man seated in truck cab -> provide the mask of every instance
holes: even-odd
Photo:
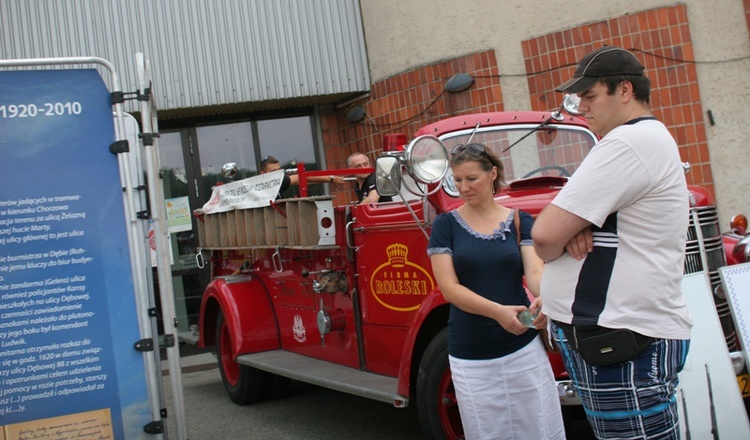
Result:
[[[281,169],[280,163],[275,157],[266,155],[262,157],[260,164],[260,169],[259,174],[263,174],[272,172]],[[307,178],[308,182],[321,183],[330,183],[339,186],[344,185],[344,180],[342,176],[332,176],[312,176]],[[299,185],[299,176],[295,174],[284,174],[281,186],[277,198],[281,198],[281,195],[292,185]]]
[[[369,174],[354,174],[357,183],[356,190],[359,204],[365,203],[388,202],[392,201],[392,197],[381,197],[377,192],[374,172]],[[347,158],[347,168],[371,168],[369,159],[366,155],[360,152],[355,152]]]

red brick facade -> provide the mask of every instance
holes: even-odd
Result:
[[[644,11],[582,26],[532,39],[522,42],[526,68],[528,73],[532,108],[536,110],[544,110],[554,106],[559,98],[552,88],[572,76],[577,62],[584,54],[605,44],[623,47],[634,52],[646,69],[646,73],[652,81],[651,107],[655,116],[665,123],[676,139],[682,159],[691,163],[692,171],[687,177],[689,183],[704,186],[714,195],[714,186],[707,143],[704,113],[701,104],[692,44],[685,5],[679,5]]]
[[[355,151],[365,152],[373,160],[382,151],[384,134],[404,133],[410,141],[413,133],[420,127],[446,117],[475,112],[503,111],[502,94],[500,88],[497,64],[494,51],[485,51],[426,66],[400,74],[373,84],[369,98],[352,104],[362,106],[368,115],[362,122],[351,124],[345,117],[346,109],[322,114],[322,132],[326,161],[329,168],[344,168],[347,157]],[[468,73],[476,79],[474,85],[466,91],[455,94],[442,91],[448,79],[457,73]],[[353,190],[334,191],[336,204],[346,203],[354,199]]]
[[[692,171],[687,177],[689,183],[705,186],[715,196],[706,132],[706,115],[702,107],[691,37],[685,4],[643,11],[593,23],[527,40],[521,43],[528,80],[532,110],[548,110],[558,107],[561,97],[553,88],[571,77],[578,61],[586,53],[605,44],[623,47],[634,52],[646,69],[646,73],[652,80],[651,107],[656,117],[664,122],[677,140],[682,160],[692,163]],[[326,160],[329,167],[345,167],[345,160],[352,152],[361,151],[373,158],[381,151],[383,134],[404,133],[410,138],[419,127],[445,117],[475,112],[500,111],[504,108],[499,78],[504,72],[498,72],[495,50],[487,50],[412,70],[373,84],[369,97],[353,104],[363,107],[368,116],[361,122],[352,124],[344,117],[347,109],[335,110],[322,114],[322,129]],[[476,79],[469,91],[453,94],[443,91],[446,80],[458,73],[468,73]],[[337,205],[353,200],[353,191],[341,190],[335,193]],[[745,12],[750,30],[750,0],[744,0]]]

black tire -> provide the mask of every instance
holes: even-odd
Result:
[[[237,363],[232,355],[231,348],[232,335],[230,333],[222,311],[217,315],[216,336],[217,356],[220,373],[227,393],[233,402],[239,405],[257,403],[263,399],[263,386],[267,376],[267,373],[257,369],[243,365]]]
[[[446,327],[434,337],[427,347],[419,366],[416,388],[417,411],[423,434],[427,439],[452,440],[464,438],[457,402],[450,374],[448,355],[448,331]]]
[[[266,373],[266,381],[263,390],[263,398],[268,400],[286,397],[292,394],[293,380],[289,378],[270,373]]]

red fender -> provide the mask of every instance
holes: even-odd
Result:
[[[397,391],[400,396],[410,396],[410,382],[412,362],[415,344],[424,323],[434,309],[447,303],[440,290],[435,288],[422,303],[415,316],[412,324],[406,336],[399,366]]]
[[[217,278],[210,282],[203,295],[199,320],[201,330],[197,346],[204,347],[216,344],[215,337],[216,317],[220,309],[224,313],[225,321],[232,336],[232,353],[234,358],[240,354],[265,351],[281,348],[280,335],[272,304],[267,289],[257,278],[253,277],[247,281],[227,283],[225,278]]]

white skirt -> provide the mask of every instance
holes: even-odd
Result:
[[[538,337],[518,352],[499,358],[486,360],[468,360],[449,357],[451,372],[466,440],[488,440],[492,439],[529,440],[565,439],[565,431],[554,376],[542,340]]]

